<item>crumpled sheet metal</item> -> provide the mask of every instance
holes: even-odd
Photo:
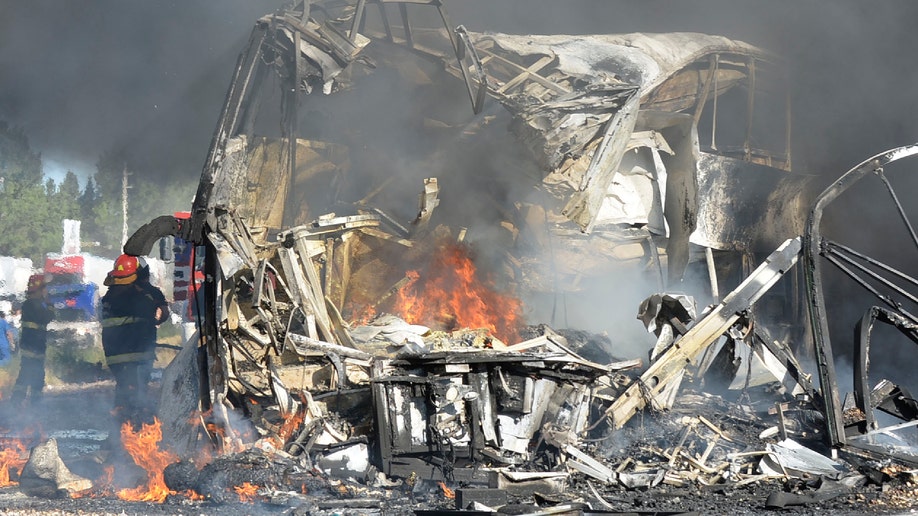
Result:
[[[849,471],[844,465],[801,445],[792,439],[786,439],[780,442],[766,444],[767,454],[761,459],[759,466],[763,473],[771,475],[787,475],[798,477],[808,474],[837,479]]]
[[[667,322],[670,317],[675,317],[684,325],[696,319],[696,309],[694,300],[691,296],[680,294],[659,293],[651,296],[644,300],[639,307],[638,316],[650,333],[657,333],[661,322]],[[666,317],[661,321],[661,316]]]
[[[395,315],[384,314],[364,325],[357,326],[350,330],[351,337],[357,342],[368,343],[374,339],[387,341],[396,346],[402,346],[409,343],[415,345],[418,352],[427,348],[423,336],[431,330],[427,326],[410,324]]]
[[[472,36],[478,46],[490,42],[506,51],[523,56],[548,55],[557,57],[556,69],[564,73],[591,82],[617,82],[640,86],[642,94],[656,86],[662,78],[684,66],[706,52],[719,51],[743,54],[766,55],[765,51],[752,45],[719,36],[696,33],[676,33],[660,34],[638,33],[615,35],[579,35],[575,37],[567,35],[514,35],[498,33],[483,34]]]

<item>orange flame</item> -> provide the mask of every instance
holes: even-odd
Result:
[[[159,450],[158,444],[162,439],[161,422],[155,418],[153,424],[143,424],[141,430],[135,433],[129,421],[123,424],[121,430],[123,446],[137,465],[146,470],[148,478],[147,485],[131,489],[121,489],[117,494],[120,499],[130,501],[142,501],[163,502],[167,496],[177,494],[166,487],[163,472],[166,466],[177,461],[179,457],[168,451]]]
[[[0,439],[0,487],[3,487],[16,484],[16,482],[11,481],[11,471],[15,470],[18,475],[28,459],[27,449],[23,442],[18,439]]]
[[[454,499],[455,497],[455,492],[445,484],[442,480],[439,484],[439,485],[443,492],[445,497],[449,499]]]
[[[242,485],[236,486],[233,489],[238,496],[241,503],[246,503],[253,501],[258,490],[259,486],[245,481]]]
[[[181,493],[187,498],[192,501],[204,501],[206,498],[202,495],[198,494],[195,490],[187,490]]]
[[[372,306],[361,307],[356,303],[350,300],[345,308],[345,312],[351,314],[352,320],[348,322],[353,326],[366,325],[378,315],[376,307]]]
[[[408,271],[409,283],[398,292],[393,310],[398,315],[410,323],[434,326],[447,330],[461,328],[486,329],[494,336],[503,340],[516,338],[521,309],[521,301],[511,296],[499,293],[487,279],[482,281],[466,246],[458,244],[451,244],[442,247],[440,252],[435,255],[425,271],[423,280],[417,271]]]
[[[275,445],[279,448],[283,447],[305,419],[305,415],[301,412],[298,412],[285,419],[285,420],[277,432]]]
[[[188,421],[190,425],[202,425],[211,439],[212,447],[200,447],[196,453],[195,462],[199,469],[211,462],[217,454],[229,454],[241,452],[248,448],[247,442],[252,439],[252,433],[250,429],[240,433],[212,420],[213,408],[203,412],[194,411]],[[258,404],[256,400],[248,400],[254,405]]]

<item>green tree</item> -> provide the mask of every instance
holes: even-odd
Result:
[[[109,151],[102,154],[96,165],[96,170],[81,192],[77,176],[70,170],[60,183],[43,175],[40,153],[33,152],[23,131],[0,121],[0,256],[29,257],[39,267],[46,252],[59,252],[62,241],[62,219],[81,219],[82,240],[100,243],[87,250],[102,256],[113,257],[120,253],[123,223],[122,203],[124,171],[128,171],[128,212],[127,229],[129,234],[155,217],[189,209],[197,183],[176,181],[165,184],[153,179],[154,175],[131,164],[125,149]]]
[[[49,213],[49,198],[42,183],[18,189],[15,195],[8,195],[2,203],[4,216],[0,217],[0,255],[9,256],[28,257],[38,266],[46,252],[59,250],[61,246],[62,230],[59,219],[55,220]]]
[[[93,183],[88,183],[81,200],[82,209],[91,213],[84,231],[92,240],[99,241],[106,255],[120,253],[123,223],[122,203],[124,175],[127,171],[128,191],[127,231],[129,236],[138,228],[156,217],[190,209],[196,183],[175,181],[168,183],[153,178],[159,175],[132,165],[123,152],[110,151],[103,154],[98,161]],[[90,185],[95,198],[89,197]]]
[[[117,256],[121,250],[122,226],[122,182],[123,174],[128,168],[127,158],[123,151],[107,151],[101,155],[96,165],[96,171],[93,176],[95,197],[91,207],[91,223],[87,225],[92,232],[86,233],[88,238],[100,243],[98,250],[101,255],[111,257]]]
[[[82,193],[79,198],[79,218],[81,221],[81,240],[89,242],[98,242],[98,226],[96,222],[94,210],[98,199],[94,181],[91,176],[87,181]],[[88,252],[95,252],[89,248]]]
[[[58,211],[62,219],[75,219],[79,220],[81,215],[80,211],[80,200],[81,194],[79,186],[79,181],[75,173],[68,170],[64,179],[58,187],[54,197],[54,204]]]
[[[122,209],[120,199],[112,199],[100,198],[93,207],[93,219],[96,226],[93,236],[93,240],[99,242],[99,254],[103,256],[116,257],[121,251],[122,223]]]
[[[107,151],[101,155],[96,165],[96,171],[93,176],[95,182],[97,195],[102,199],[120,199],[122,192],[122,178],[124,172],[130,170],[126,154],[122,151]]]
[[[0,121],[0,175],[3,179],[3,189],[5,193],[17,193],[18,189],[41,183],[43,174],[40,154],[31,151],[27,138],[21,129],[10,127],[5,121]]]
[[[47,190],[49,186],[56,192],[53,182],[44,184],[40,154],[33,152],[24,133],[19,129],[12,128],[7,123],[0,121],[0,177],[2,181],[0,192],[0,255],[32,258],[34,263],[40,263],[44,253],[60,248],[61,229],[48,232],[53,220],[49,208],[50,200]]]

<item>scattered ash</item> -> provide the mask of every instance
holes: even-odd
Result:
[[[561,491],[510,496],[498,514],[527,514],[568,509],[567,514],[776,514],[813,515],[898,514],[918,511],[918,485],[914,471],[839,461],[850,470],[843,479],[831,480],[814,475],[786,480],[763,478],[756,466],[767,444],[779,440],[772,432],[776,419],[768,413],[778,399],[774,392],[726,393],[718,397],[685,385],[671,410],[639,412],[624,428],[613,431],[598,426],[595,433],[577,443],[578,448],[609,469],[630,478],[634,485],[629,488],[621,482],[605,482],[583,474],[572,474]],[[14,485],[0,489],[0,513],[15,515],[174,515],[219,514],[232,516],[256,514],[321,515],[400,515],[456,512],[458,503],[448,493],[471,486],[451,481],[441,484],[420,478],[389,478],[374,471],[361,478],[333,479],[301,458],[254,449],[216,459],[200,468],[188,461],[170,465],[165,472],[168,483],[178,494],[168,496],[163,503],[129,502],[112,495],[71,499],[48,499],[26,496]],[[49,390],[37,410],[20,418],[15,427],[39,424],[43,434],[56,436],[62,443],[62,458],[74,472],[92,480],[101,477],[104,464],[95,463],[82,447],[68,446],[69,441],[94,444],[100,437],[85,430],[105,428],[112,396],[110,383],[102,382]],[[791,402],[785,413],[788,433],[800,444],[827,457],[831,455],[822,442],[820,414],[795,408]],[[590,335],[565,334],[569,343],[590,341]],[[193,499],[179,492],[192,488],[206,499]],[[529,471],[545,470],[539,461],[526,465]],[[241,494],[236,488],[248,483],[255,489]],[[840,483],[847,478],[861,479],[849,486]],[[786,504],[782,509],[769,505],[777,499]],[[543,443],[545,454],[558,452]]]
[[[619,361],[623,358],[613,356],[613,347],[611,339],[606,335],[587,332],[582,330],[566,329],[553,330],[545,324],[526,326],[520,330],[520,338],[524,341],[550,334],[557,334],[564,338],[568,347],[579,355],[588,360],[599,363],[606,363]]]

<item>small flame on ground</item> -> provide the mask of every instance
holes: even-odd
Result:
[[[18,475],[28,459],[27,449],[23,442],[18,439],[5,439],[0,439],[0,487],[17,484],[11,480],[11,471],[15,470]]]
[[[238,496],[240,502],[244,503],[248,503],[253,501],[258,490],[259,486],[245,481],[242,485],[236,486],[233,489]]]
[[[454,499],[455,497],[455,492],[450,488],[443,482],[442,481],[438,483],[440,484],[439,485],[442,490],[445,497],[449,499]]]
[[[359,326],[369,324],[378,314],[377,310],[375,306],[360,307],[355,303],[349,302],[345,309],[346,313],[354,314],[355,318],[349,322],[353,326]]]
[[[163,502],[169,494],[177,494],[166,487],[163,474],[165,467],[177,461],[178,457],[170,451],[160,450],[158,445],[162,439],[161,421],[154,419],[154,424],[143,424],[140,432],[134,432],[131,423],[127,422],[122,425],[121,432],[122,444],[135,463],[147,472],[148,480],[147,485],[131,489],[121,489],[117,494],[120,499],[130,501],[142,501]]]

